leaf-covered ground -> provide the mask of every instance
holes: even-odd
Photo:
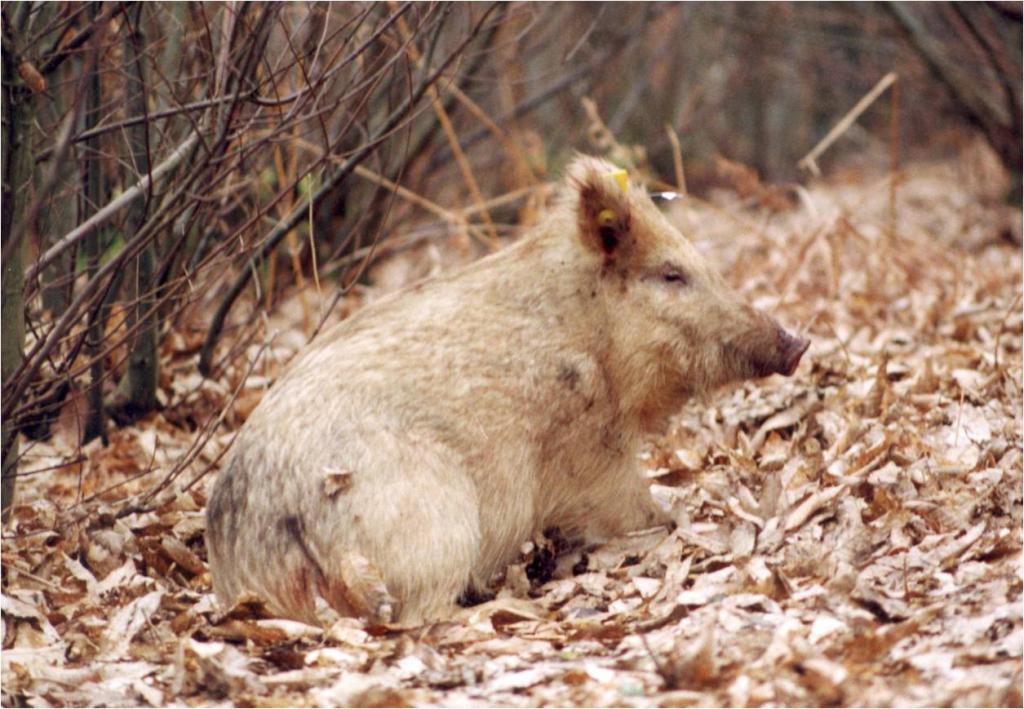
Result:
[[[214,381],[201,381],[194,368],[198,331],[173,332],[165,344],[164,412],[113,434],[110,446],[74,447],[75,415],[70,403],[48,442],[29,445],[13,521],[3,533],[2,705],[662,705],[1022,705],[1022,341],[1020,213],[998,204],[1003,182],[982,152],[972,152],[952,162],[913,165],[901,175],[894,201],[886,176],[851,172],[806,189],[770,194],[756,185],[671,207],[674,220],[749,299],[814,340],[795,377],[755,382],[688,405],[667,437],[652,442],[646,459],[654,495],[673,511],[679,529],[635,534],[592,551],[551,560],[552,539],[527,543],[522,562],[508,569],[496,600],[466,609],[450,622],[410,630],[340,619],[322,628],[265,617],[256,601],[225,612],[215,606],[205,561],[203,508],[220,453],[309,328],[311,294],[298,294],[269,325],[279,336],[248,352],[257,365],[239,364]],[[198,438],[208,440],[203,450],[182,468]],[[204,426],[224,412],[220,425],[207,437]],[[170,483],[152,498],[144,496],[160,481]],[[345,302],[354,308],[372,289]]]

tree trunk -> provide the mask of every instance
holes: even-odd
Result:
[[[159,374],[157,348],[158,319],[155,312],[154,241],[150,241],[136,259],[130,274],[129,292],[132,305],[128,317],[129,330],[136,332],[131,341],[126,371],[110,406],[110,413],[122,424],[136,420],[157,407],[156,392]],[[132,16],[128,21],[124,49],[124,68],[126,78],[126,115],[144,115],[147,109],[145,76],[143,70],[145,39],[141,23],[143,4],[138,4],[126,12]],[[148,146],[148,124],[143,122],[127,130],[132,152],[131,162],[140,178],[149,171]],[[131,206],[126,224],[126,241],[147,220],[148,200],[138,200]]]
[[[102,355],[104,332],[104,307],[101,298],[88,312],[86,351],[91,360],[90,383],[87,400],[87,411],[82,440],[84,444],[97,437],[105,437],[105,413],[102,388],[104,375],[104,363]],[[100,140],[97,135],[87,141],[88,151],[86,163],[85,190],[86,205],[84,211],[86,218],[96,212],[105,199]],[[98,120],[102,109],[101,62],[101,45],[97,38],[87,93],[86,124],[91,129]],[[87,261],[87,272],[91,279],[96,273],[103,250],[103,237],[106,230],[98,229],[84,239],[83,252]],[[91,4],[91,14],[94,21],[99,12],[98,3]]]
[[[2,229],[5,251],[9,249],[2,275],[2,293],[0,321],[3,345],[0,349],[0,366],[4,382],[20,367],[23,359],[24,335],[23,271],[24,241],[23,221],[26,199],[23,192],[30,179],[31,162],[29,134],[32,126],[31,94],[18,79],[17,60],[9,51],[5,42],[2,54],[3,89],[2,108]],[[6,415],[2,421],[2,469],[0,473],[0,497],[2,501],[2,519],[5,524],[13,504],[19,453],[17,431]]]

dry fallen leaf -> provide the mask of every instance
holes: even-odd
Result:
[[[195,442],[194,422],[218,417],[246,372],[229,364],[219,379],[201,378],[187,356],[201,344],[201,332],[170,330],[162,351],[177,367],[162,385],[168,406],[151,418],[111,433],[111,445],[76,448],[83,394],[69,392],[50,441],[33,441],[24,453],[25,465],[46,471],[23,477],[3,542],[3,705],[516,705],[598,706],[763,705],[1022,705],[1022,503],[1020,249],[983,236],[995,222],[981,185],[966,184],[959,161],[904,166],[898,186],[898,225],[890,229],[888,186],[862,178],[822,181],[799,188],[802,206],[766,215],[721,194],[713,204],[682,199],[667,212],[746,297],[812,338],[813,346],[796,376],[744,384],[689,403],[645,455],[653,495],[679,525],[623,537],[555,557],[556,539],[537,535],[526,554],[495,580],[494,599],[459,611],[449,620],[414,629],[392,625],[394,601],[368,559],[338,550],[344,589],[331,589],[364,618],[323,613],[323,627],[272,618],[258,598],[244,598],[224,612],[213,599],[203,543],[208,465],[216,466],[238,427],[304,341],[302,293],[289,296],[271,323],[283,334],[271,347],[252,346],[247,355],[264,363],[197,460],[151,505],[120,511],[170,471]],[[320,490],[329,497],[345,496],[357,472],[325,469]],[[377,292],[365,287],[347,296],[349,311]]]

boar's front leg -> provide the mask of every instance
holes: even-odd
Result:
[[[588,543],[600,543],[629,532],[664,525],[668,528],[672,523],[671,516],[655,502],[646,483],[638,470],[631,468],[611,476],[595,487],[595,496],[592,510],[585,521],[585,538]]]

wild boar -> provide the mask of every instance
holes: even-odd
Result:
[[[461,594],[483,592],[493,574],[512,561],[535,532],[556,527],[566,536],[598,540],[667,521],[642,478],[637,453],[643,435],[660,429],[686,399],[731,381],[794,372],[809,343],[741,301],[662,214],[640,186],[616,178],[614,166],[595,158],[579,157],[569,166],[559,201],[535,229],[517,243],[456,273],[414,286],[368,306],[313,341],[278,380],[239,431],[229,464],[216,481],[206,513],[210,570],[218,597],[228,604],[245,590],[261,595],[275,613],[310,621],[318,596],[344,615],[361,612],[354,598],[352,560],[366,564],[386,587],[396,621],[412,623],[449,616]]]

